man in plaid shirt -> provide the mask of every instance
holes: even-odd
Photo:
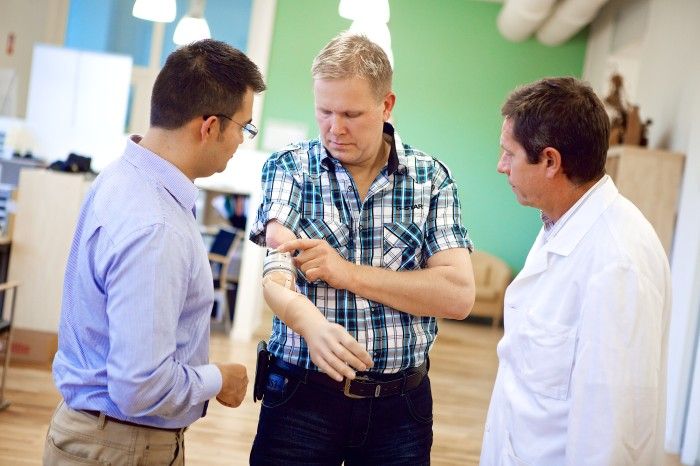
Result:
[[[321,137],[297,144],[271,155],[263,169],[263,198],[250,239],[279,252],[295,252],[296,282],[291,285],[300,295],[284,288],[285,278],[264,279],[267,300],[276,315],[269,344],[272,362],[265,389],[257,434],[251,453],[251,464],[386,464],[429,464],[432,441],[432,396],[427,372],[429,351],[437,333],[436,317],[464,319],[474,303],[474,281],[470,258],[471,242],[462,223],[456,186],[447,167],[434,158],[403,143],[388,120],[397,98],[391,89],[392,68],[384,51],[365,37],[344,33],[333,39],[315,58],[312,68],[316,115]],[[287,293],[292,297],[285,301],[277,298]]]

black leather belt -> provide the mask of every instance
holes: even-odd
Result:
[[[184,431],[185,428],[165,428],[153,426],[139,424],[119,419],[106,415],[103,417],[108,421],[130,426],[142,428],[146,428],[151,429],[176,433]],[[102,414],[101,412],[93,410],[80,410],[80,411],[89,415],[94,416],[99,418]]]
[[[271,372],[294,378],[303,382],[321,385],[332,390],[342,392],[346,397],[359,399],[366,398],[375,398],[386,397],[401,394],[417,388],[422,382],[428,371],[427,361],[418,367],[410,368],[394,374],[386,374],[358,373],[354,380],[345,379],[341,382],[336,381],[325,374],[317,371],[308,370],[273,357],[270,368]]]

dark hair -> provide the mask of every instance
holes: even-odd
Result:
[[[572,77],[544,78],[543,79],[516,89],[508,98],[501,110],[503,116],[513,121],[513,131],[515,138],[524,148],[530,163],[538,163],[543,150],[549,146],[561,152],[563,173],[574,183],[583,183],[598,179],[604,175],[609,140],[610,126],[609,118],[602,103],[588,84]]]
[[[239,110],[244,96],[249,88],[256,93],[264,91],[266,87],[258,68],[244,53],[223,42],[209,39],[204,39],[179,48],[169,55],[163,68],[158,74],[152,91],[150,122],[151,126],[169,129],[177,129],[193,118],[202,115],[222,114],[228,115]]]

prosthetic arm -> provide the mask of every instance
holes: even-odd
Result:
[[[323,371],[336,380],[341,381],[344,376],[352,380],[355,376],[355,370],[364,371],[373,365],[370,355],[341,325],[329,322],[310,300],[295,290],[295,278],[296,272],[290,253],[283,253],[276,250],[269,250],[264,262],[263,275],[263,292],[266,303],[272,310],[286,325],[304,338],[308,345],[312,361]]]

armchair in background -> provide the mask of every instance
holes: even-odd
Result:
[[[470,315],[482,317],[488,317],[492,319],[492,326],[496,329],[502,320],[505,291],[512,278],[512,273],[510,268],[506,262],[497,257],[482,251],[474,251],[471,255],[471,259],[474,271],[476,290],[476,297],[474,306]]]

